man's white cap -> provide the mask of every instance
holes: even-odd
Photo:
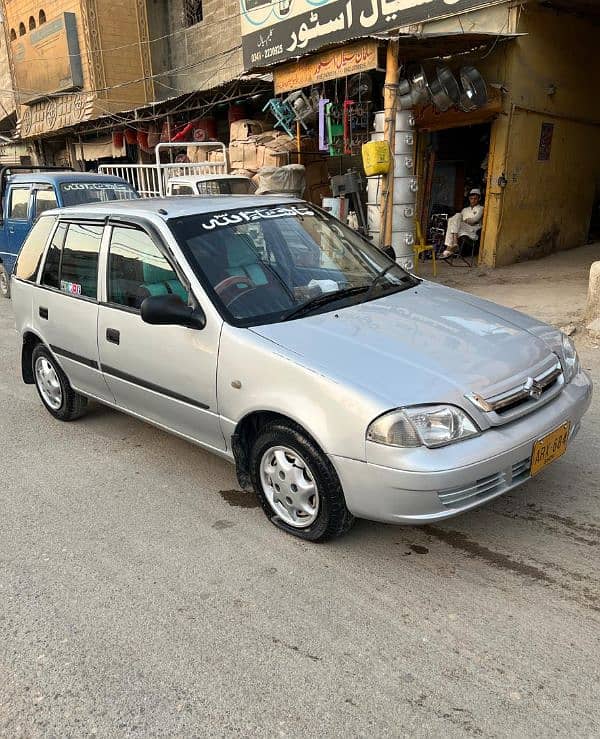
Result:
[[[478,188],[474,188],[470,190],[469,195],[477,195],[481,197],[481,190]]]

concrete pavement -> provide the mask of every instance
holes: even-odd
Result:
[[[40,404],[34,388],[20,384],[9,301],[0,302],[0,445],[3,461],[0,488],[0,735],[8,737],[235,736],[590,736],[599,734],[600,624],[600,393],[568,455],[527,485],[481,509],[440,525],[418,529],[359,522],[346,538],[324,546],[302,543],[272,527],[249,495],[238,492],[232,467],[191,445],[98,405],[83,420],[67,425],[53,420]],[[600,382],[599,352],[583,347],[582,362]]]

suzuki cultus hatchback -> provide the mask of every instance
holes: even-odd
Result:
[[[592,387],[570,339],[552,327],[514,311],[412,276],[348,227],[313,206],[295,199],[228,196],[116,202],[45,212],[22,248],[11,284],[25,383],[35,383],[44,406],[58,419],[70,422],[83,414],[90,397],[174,433],[234,462],[241,486],[255,490],[268,517],[282,529],[311,541],[343,534],[356,516],[389,523],[416,524],[441,520],[481,505],[539,474],[569,448],[591,401]]]

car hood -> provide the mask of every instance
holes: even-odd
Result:
[[[361,304],[285,322],[254,327],[252,331],[286,349],[309,368],[323,373],[335,380],[349,381],[386,400],[394,406],[412,403],[455,402],[463,405],[465,392],[476,392],[486,396],[511,388],[539,365],[556,360],[544,336],[556,331],[528,316],[443,286],[424,282],[416,287]]]

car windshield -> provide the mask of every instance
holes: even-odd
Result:
[[[244,177],[238,178],[227,178],[197,181],[197,190],[200,195],[215,195],[219,194],[232,195],[244,195],[253,194],[256,188],[251,180]]]
[[[305,203],[295,203],[265,207],[234,209],[223,212],[192,215],[170,220],[169,225],[191,266],[225,318],[235,325],[248,326],[294,319],[310,313],[333,310],[409,287],[418,282],[383,253],[355,232],[327,214]]]
[[[90,181],[82,182],[72,181],[74,182],[61,183],[60,188],[62,196],[63,206],[70,206],[90,203],[132,199],[139,198],[138,194],[127,182],[116,182]]]

